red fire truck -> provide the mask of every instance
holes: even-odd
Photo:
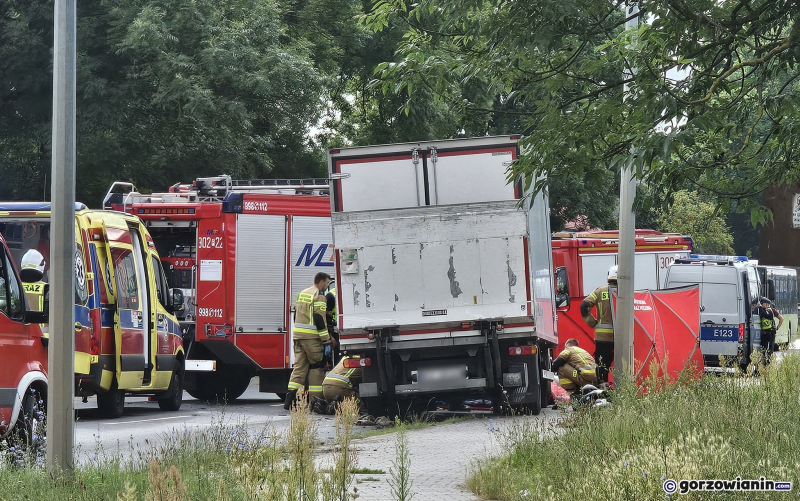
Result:
[[[587,232],[569,233],[555,233],[552,238],[553,260],[557,286],[565,292],[564,301],[558,305],[558,352],[563,349],[566,339],[577,338],[580,346],[593,353],[594,347],[594,332],[581,317],[580,305],[584,298],[598,287],[606,284],[608,270],[617,263],[619,231],[592,230]],[[664,287],[667,267],[677,258],[687,258],[692,248],[692,241],[690,237],[679,234],[640,229],[636,230],[634,287],[638,289],[660,289]]]
[[[225,175],[198,179],[189,185],[176,184],[166,193],[140,194],[131,183],[114,183],[103,202],[105,207],[137,215],[145,222],[162,258],[170,286],[183,289],[187,304],[181,322],[187,354],[185,388],[195,399],[232,399],[240,397],[254,376],[259,376],[260,391],[284,394],[293,362],[290,307],[294,297],[313,282],[314,275],[321,271],[334,275],[327,179],[287,180],[234,180]]]

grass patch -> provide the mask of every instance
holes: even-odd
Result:
[[[356,468],[350,468],[349,472],[353,474],[387,474],[384,470],[368,468],[364,467],[360,467]]]
[[[0,445],[0,500],[75,501],[116,500],[120,501],[239,500],[282,501],[286,500],[343,501],[351,498],[354,475],[349,471],[355,466],[355,452],[351,446],[352,430],[357,417],[358,405],[352,400],[341,403],[336,419],[336,450],[326,471],[313,461],[318,448],[314,421],[306,411],[292,411],[289,433],[279,433],[271,426],[255,431],[247,427],[245,422],[233,423],[222,414],[209,428],[200,430],[176,429],[160,438],[159,444],[135,451],[132,460],[122,461],[118,455],[101,451],[87,463],[76,467],[73,480],[53,478],[43,469],[41,457],[31,457],[22,462],[14,445]]]
[[[535,421],[517,421],[501,438],[502,458],[477,462],[467,483],[470,490],[483,497],[504,501],[529,500],[642,500],[665,499],[664,480],[760,478],[792,482],[795,491],[800,485],[800,435],[798,397],[800,382],[800,355],[791,355],[778,364],[758,368],[753,378],[740,375],[706,376],[696,380],[683,379],[676,383],[650,380],[647,387],[662,389],[645,397],[637,395],[635,388],[613,394],[613,407],[574,412],[561,426]],[[685,495],[673,494],[682,499],[774,499],[775,492],[732,492],[720,493],[696,492]]]

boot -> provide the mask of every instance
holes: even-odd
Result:
[[[284,405],[284,409],[289,411],[291,407],[294,403],[296,399],[297,394],[297,390],[290,390],[292,391],[288,391],[286,397]]]
[[[325,415],[329,413],[327,411],[328,407],[328,402],[316,396],[311,396],[311,408],[313,412],[318,414]]]

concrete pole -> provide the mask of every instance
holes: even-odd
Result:
[[[50,292],[48,367],[47,434],[46,467],[50,473],[57,476],[73,476],[74,419],[74,386],[75,316],[74,312],[75,246],[76,95],[76,0],[55,0],[55,26],[53,72],[52,170],[51,203]]]
[[[635,215],[633,205],[636,193],[636,181],[635,176],[637,159],[631,150],[631,160],[625,163],[621,172],[618,261],[618,290],[614,330],[615,334],[615,354],[614,361],[615,373],[614,380],[620,383],[631,380],[633,373],[633,347],[634,311],[633,307],[635,248]],[[639,13],[637,2],[630,1],[626,8],[626,18]],[[632,29],[638,26],[639,18],[638,16],[626,22],[626,29]],[[630,93],[629,88],[626,84],[624,91],[625,98]],[[627,71],[623,77],[630,77]]]

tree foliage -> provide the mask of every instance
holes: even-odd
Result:
[[[161,189],[174,182],[191,180],[194,176],[226,173],[236,176],[265,177],[278,171],[300,176],[321,174],[324,163],[307,142],[308,130],[318,120],[324,103],[325,67],[314,59],[316,44],[306,38],[292,36],[281,14],[285,6],[277,0],[88,0],[78,2],[78,197],[96,205],[111,179],[129,179],[144,189]],[[3,81],[0,135],[0,173],[19,179],[26,175],[28,182],[12,183],[16,188],[3,196],[40,197],[45,174],[49,173],[50,114],[52,99],[52,2],[3,0],[0,4],[0,77]]]
[[[658,219],[659,224],[662,231],[679,233],[692,236],[695,252],[725,255],[730,255],[734,253],[733,244],[733,237],[722,214],[720,214],[715,204],[704,200],[695,192],[681,190],[672,194],[673,201],[667,210],[662,213]]]
[[[617,169],[628,162],[636,167],[637,177],[674,190],[689,184],[727,208],[730,201],[753,212],[753,221],[764,220],[754,197],[768,185],[798,180],[797,143],[800,139],[800,94],[797,82],[800,53],[800,0],[639,0],[640,17],[648,22],[626,31],[622,0],[538,0],[532,3],[495,0],[378,0],[363,22],[374,31],[402,21],[407,31],[396,60],[379,67],[383,91],[407,94],[406,109],[415,109],[415,89],[424,88],[442,101],[474,114],[514,114],[525,118],[527,153],[514,168],[534,180],[540,175],[578,174],[597,168]]]

